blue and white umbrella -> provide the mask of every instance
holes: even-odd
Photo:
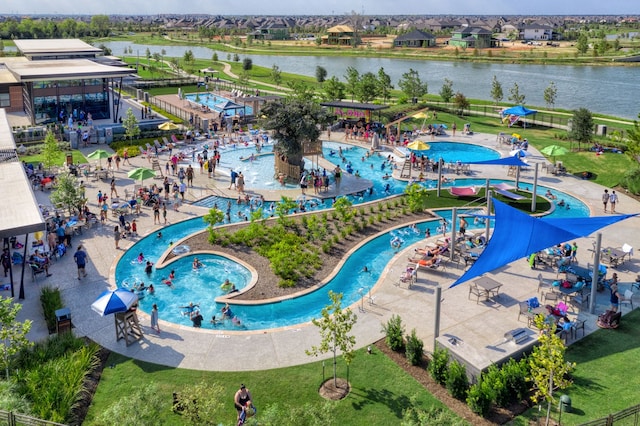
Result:
[[[531,155],[529,152],[522,149],[515,149],[517,150],[512,150],[509,154],[511,155],[509,156],[520,158],[526,157]]]
[[[119,312],[125,312],[131,308],[138,300],[138,296],[134,293],[124,288],[119,288],[115,290],[103,292],[91,305],[92,310],[103,316]]]

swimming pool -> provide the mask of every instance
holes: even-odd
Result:
[[[253,108],[248,105],[242,104],[242,102],[235,102],[225,97],[208,92],[193,94],[186,94],[184,98],[194,103],[204,105],[217,112],[222,112],[223,104],[228,104],[224,107],[224,111],[230,115],[253,115]],[[239,106],[236,108],[229,108],[230,103],[237,105]]]
[[[430,150],[416,152],[419,157],[423,155],[434,161],[438,161],[442,159],[446,163],[486,161],[500,158],[500,153],[496,150],[479,145],[458,142],[442,141],[429,141]],[[402,148],[402,151],[406,151],[408,156],[409,150]]]
[[[219,316],[221,306],[212,301],[219,295],[219,285],[228,275],[235,277],[237,288],[242,288],[249,279],[242,267],[227,259],[223,259],[217,266],[207,267],[199,274],[193,274],[191,268],[192,256],[186,256],[160,271],[154,271],[151,281],[145,277],[141,264],[136,273],[132,274],[138,253],[143,252],[148,259],[155,261],[168,249],[169,244],[205,228],[203,218],[194,218],[162,229],[163,237],[159,239],[154,235],[147,236],[139,241],[123,255],[116,268],[116,281],[120,286],[124,281],[133,282],[133,277],[141,274],[147,285],[152,282],[156,288],[155,296],[148,295],[140,301],[140,309],[148,313],[153,303],[159,304],[161,318],[178,324],[191,325],[188,317],[183,317],[181,307],[191,302],[199,303],[204,317],[203,327],[208,328],[236,330],[255,330],[276,328],[304,323],[319,315],[321,310],[328,302],[328,290],[343,293],[344,306],[358,302],[376,282],[395,253],[390,244],[391,235],[399,235],[406,245],[419,241],[428,227],[435,236],[440,225],[438,219],[420,224],[416,233],[406,228],[389,232],[365,244],[350,256],[336,276],[327,285],[313,292],[281,302],[256,305],[233,305],[234,312],[242,322],[241,328],[229,322],[214,326],[208,323],[213,314]],[[582,202],[566,194],[553,190],[554,195],[564,198],[572,206],[571,210],[556,209],[549,217],[583,217],[589,215],[589,210]],[[176,269],[178,278],[173,290],[161,284],[160,278],[167,276],[170,269]],[[461,179],[456,182],[460,185],[484,185],[486,181],[475,179]],[[438,210],[437,214],[450,220],[452,210]],[[481,229],[483,225],[470,223],[469,228]],[[369,270],[368,274],[359,272],[365,264]],[[199,255],[208,266],[209,256]],[[539,192],[543,193],[549,188],[539,187]],[[459,208],[459,215],[469,212]],[[491,180],[492,185],[504,180]],[[237,271],[232,270],[232,265],[240,267]],[[521,187],[529,187],[521,182]],[[186,279],[180,284],[181,277]],[[353,202],[360,202],[354,197]],[[214,271],[213,276],[207,274]],[[231,215],[235,222],[236,216]]]

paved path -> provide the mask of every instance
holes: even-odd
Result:
[[[65,305],[70,308],[76,335],[89,337],[107,348],[134,358],[170,366],[207,370],[256,370],[301,364],[312,361],[303,351],[320,342],[318,330],[308,323],[275,331],[232,332],[197,329],[161,322],[162,334],[156,335],[149,329],[149,316],[141,312],[140,318],[145,333],[144,340],[127,347],[122,340],[116,343],[113,317],[99,317],[89,306],[101,292],[112,287],[115,265],[122,252],[115,249],[112,235],[114,219],[110,217],[108,225],[96,227],[73,239],[71,253],[54,264],[51,278],[38,277],[33,283],[30,276],[25,276],[26,295],[20,317],[35,319],[29,338],[38,340],[47,336],[38,299],[40,288],[46,284],[59,286]],[[453,289],[446,288],[464,271],[452,265],[444,272],[420,273],[418,284],[411,289],[395,285],[400,271],[405,269],[407,255],[414,252],[411,246],[390,261],[386,273],[378,282],[373,291],[375,304],[364,303],[364,312],[360,312],[360,303],[351,307],[358,315],[358,321],[353,330],[360,348],[381,338],[381,325],[394,314],[400,315],[408,331],[416,329],[418,337],[424,340],[426,349],[431,350],[433,339],[433,290],[439,284],[443,289],[443,297],[440,334],[456,336],[464,342],[470,351],[491,346],[499,349],[505,331],[527,325],[517,321],[518,302],[536,294],[538,271],[531,271],[524,260],[517,261],[489,275],[503,284],[504,297],[497,302],[481,303],[468,300],[468,285],[461,285]],[[540,184],[572,193],[591,207],[593,214],[602,214],[600,198],[603,187],[574,178],[540,174]],[[634,236],[640,226],[640,219],[633,218],[604,229],[603,245],[620,246],[625,243],[635,244]],[[198,199],[228,186],[228,177],[223,173],[211,180],[196,172],[195,187],[188,192],[189,199]],[[78,281],[72,257],[73,250],[81,242],[89,254],[88,278]],[[146,159],[137,158],[115,174],[121,196],[125,187],[132,187],[134,182],[126,178],[126,172],[134,167],[148,164]],[[496,147],[495,135],[476,134],[471,136],[460,135],[452,140],[481,144],[507,152],[508,148]],[[629,288],[639,269],[635,258],[618,270],[622,283],[622,290]],[[169,210],[169,219],[172,223],[206,213],[205,209],[185,204],[178,213]],[[506,178],[506,169],[494,166],[474,166],[475,178]],[[139,232],[143,235],[157,232],[161,227],[154,224],[149,210],[145,209],[139,219]],[[87,191],[92,211],[97,211],[95,196],[99,188],[108,192],[108,182],[88,182]],[[640,203],[620,193],[619,209],[622,214],[639,212]],[[592,237],[578,240],[580,264],[591,260]],[[295,198],[301,193],[297,190],[267,191],[266,196],[279,198],[283,193]],[[604,294],[598,298],[597,312],[602,312],[608,304]],[[40,203],[49,204],[47,192],[36,191]],[[543,161],[543,157],[532,149],[531,162]],[[546,278],[555,278],[555,271],[541,271]],[[532,173],[524,173],[521,181],[532,181]],[[589,319],[586,332],[593,331],[594,321]],[[124,246],[132,245],[135,241],[123,240]],[[331,136],[341,139],[342,135],[336,133]],[[19,283],[19,270],[14,272]],[[92,151],[96,146],[82,150]]]

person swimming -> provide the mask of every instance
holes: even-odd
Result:
[[[137,258],[138,263],[140,263],[144,262],[145,258],[142,252],[140,252]]]
[[[200,269],[203,265],[199,260],[198,258],[194,258],[192,265],[192,267],[195,271],[195,269]]]

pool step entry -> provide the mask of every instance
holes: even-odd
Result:
[[[214,196],[209,196],[197,201],[193,203],[193,205],[201,207],[209,208],[213,208],[213,207],[216,203],[218,204],[218,208],[221,209],[224,207],[220,198],[219,196],[213,195]]]

